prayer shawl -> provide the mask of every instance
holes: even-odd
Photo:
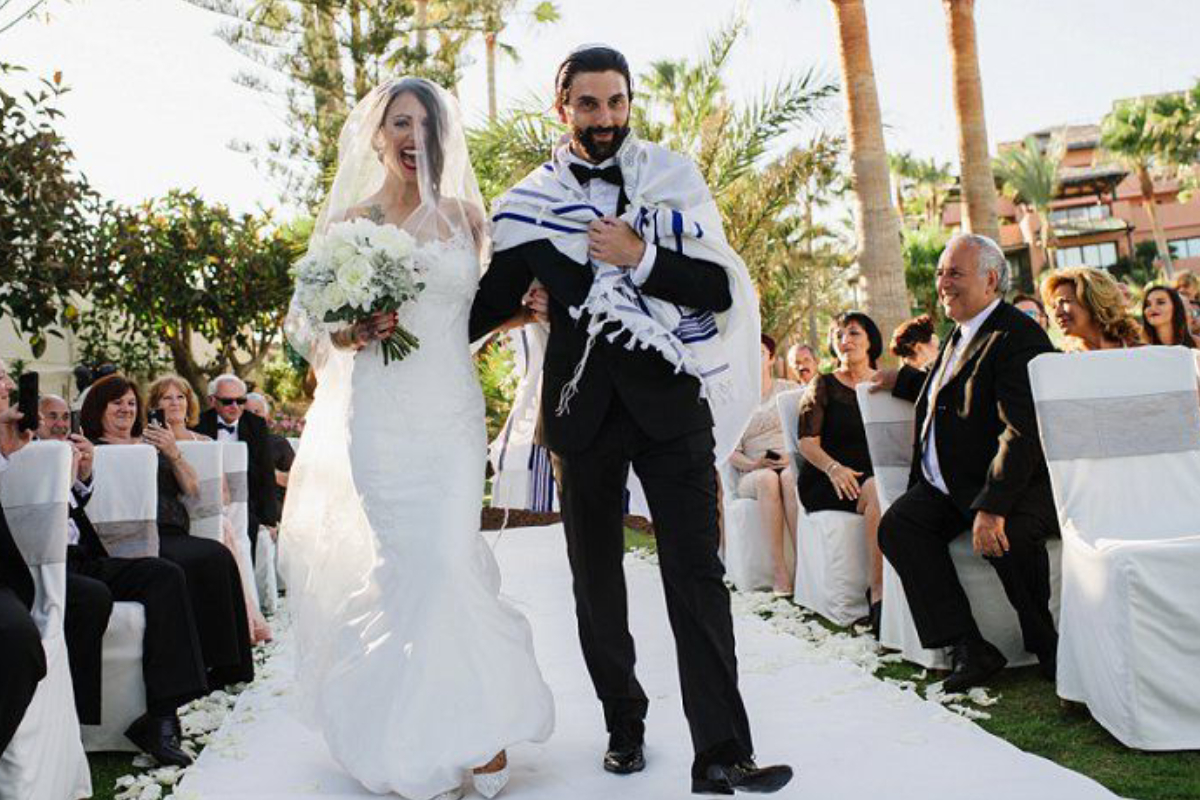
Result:
[[[567,145],[560,146],[549,160],[494,202],[492,239],[497,252],[546,238],[563,254],[579,264],[590,264],[595,271],[594,282],[583,304],[569,310],[576,320],[588,316],[588,342],[570,383],[564,388],[555,413],[567,414],[596,338],[611,323],[610,342],[628,332],[627,348],[654,349],[678,371],[697,377],[715,420],[716,457],[722,462],[734,448],[758,400],[760,385],[760,325],[757,296],[746,266],[725,239],[719,209],[693,162],[660,146],[640,141],[631,133],[616,153],[629,203],[622,217],[646,242],[719,265],[726,270],[733,303],[723,314],[688,308],[645,294],[633,283],[631,270],[588,260],[588,223],[605,215],[593,206],[568,166]]]

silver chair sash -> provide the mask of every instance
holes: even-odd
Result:
[[[95,522],[94,527],[109,556],[116,558],[158,557],[159,553],[159,536],[156,520],[128,520],[123,521]]]
[[[65,562],[68,542],[68,502],[50,502],[4,507],[4,514],[15,542],[23,556],[27,565],[32,567]]]
[[[209,519],[220,514],[222,510],[222,477],[200,480],[197,498],[186,503],[190,519],[195,522]]]
[[[225,478],[228,484],[231,503],[242,503],[248,501],[248,477],[245,471],[225,473]]]
[[[1115,458],[1186,452],[1200,450],[1200,408],[1195,391],[1179,391],[1137,396],[1040,401],[1036,404],[1040,431],[1046,456],[1049,461]]]
[[[913,455],[914,421],[909,420],[869,423],[865,426],[872,464],[875,468],[890,467],[910,467]]]

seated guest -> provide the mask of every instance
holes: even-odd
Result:
[[[14,541],[2,508],[0,508],[0,654],[0,719],[0,753],[4,752],[19,726],[40,681],[46,675],[47,667],[40,634],[30,613],[35,597],[35,586],[24,557]],[[4,364],[0,361],[0,482],[4,481],[3,474],[9,466],[8,458],[30,440],[30,432],[17,430],[22,414],[10,404],[9,398],[14,386]]]
[[[892,504],[880,523],[879,545],[899,575],[923,648],[952,647],[952,671],[944,685],[947,692],[958,692],[985,682],[1006,665],[1005,656],[982,637],[950,556],[949,543],[970,529],[976,554],[984,555],[995,569],[1020,622],[1025,648],[1039,658],[1044,676],[1054,678],[1058,640],[1050,610],[1049,561],[1043,541],[1059,532],[1048,471],[1041,449],[1027,367],[1034,356],[1054,351],[1049,338],[1035,321],[1002,300],[1010,281],[1010,268],[1000,247],[986,237],[963,233],[951,239],[940,258],[936,274],[937,291],[947,316],[958,324],[937,361],[925,372],[906,367],[881,373],[873,390],[890,389],[895,396],[915,403],[914,453],[908,490]]]
[[[786,367],[788,379],[801,386],[807,385],[819,372],[818,360],[812,348],[808,344],[798,343],[791,346],[788,351]]]
[[[1189,330],[1189,315],[1185,301],[1175,289],[1162,285],[1155,285],[1146,290],[1142,305],[1143,332],[1147,343],[1154,345],[1177,345],[1195,349],[1198,345]]]
[[[195,425],[199,415],[199,405],[189,384],[181,376],[167,375],[159,378],[151,384],[148,396],[148,407],[163,411],[166,427],[176,441],[211,441],[210,437],[189,429],[188,425]],[[249,587],[242,581],[244,602],[251,632],[251,641],[255,644],[272,639],[271,630]],[[236,543],[232,520],[226,515],[222,515],[222,541],[238,561],[243,575],[253,574],[253,568],[249,561],[249,554],[243,553]],[[185,494],[182,499],[190,514],[199,499]],[[228,487],[223,484],[224,506],[228,506]]]
[[[818,375],[808,387],[799,409],[799,449],[805,460],[798,478],[799,497],[806,511],[837,510],[860,514],[865,517],[867,542],[871,561],[870,587],[868,594],[872,629],[878,637],[882,596],[882,558],[876,541],[880,512],[864,425],[854,387],[874,378],[883,347],[882,335],[873,320],[862,312],[849,312],[838,316],[830,330],[830,350],[840,365],[831,373]]]
[[[793,576],[787,568],[785,553],[786,541],[794,548],[798,515],[795,473],[785,453],[784,436],[776,404],[778,393],[799,388],[794,382],[774,377],[776,343],[772,338],[764,334],[761,338],[761,364],[762,376],[760,404],[751,417],[739,444],[730,457],[730,462],[739,473],[736,489],[737,496],[756,500],[763,520],[769,529],[774,570],[773,589],[778,596],[790,596],[793,592]]]
[[[158,449],[158,507],[157,522],[161,557],[181,566],[185,574],[208,676],[208,684],[213,687],[251,680],[254,674],[250,637],[242,584],[236,562],[228,549],[219,542],[190,536],[188,513],[181,499],[184,494],[197,494],[196,474],[183,458],[171,433],[156,424],[145,426],[142,399],[135,386],[122,375],[115,374],[99,380],[90,387],[81,412],[81,424],[84,435],[95,444],[113,446],[147,443]]]
[[[1200,338],[1200,275],[1190,271],[1182,271],[1176,275],[1172,285],[1179,293],[1185,302],[1188,311],[1189,329],[1193,337]]]
[[[1137,322],[1130,314],[1123,295],[1116,281],[1103,270],[1087,267],[1076,267],[1053,271],[1043,280],[1041,292],[1047,306],[1051,308],[1056,325],[1068,339],[1067,350],[1086,351],[1131,347],[1143,344],[1141,329]]]
[[[937,357],[940,345],[932,320],[927,313],[901,323],[894,333],[890,348],[891,352],[906,365],[918,369],[923,369]]]
[[[204,664],[184,572],[178,565],[161,558],[110,558],[84,510],[92,492],[93,445],[86,438],[70,432],[70,412],[66,401],[54,395],[43,395],[39,404],[41,421],[37,438],[67,442],[75,449],[75,480],[72,497],[67,567],[66,637],[78,715],[83,724],[100,724],[102,640],[114,600],[142,604],[146,620],[143,641],[143,677],[146,689],[147,713],[132,724],[125,735],[162,764],[186,766],[192,762],[179,746],[177,708],[207,692]]]
[[[272,415],[270,403],[264,395],[253,391],[247,395],[246,410],[262,418],[268,425],[267,437],[270,444],[271,456],[275,472],[275,486],[278,506],[282,513],[289,473],[295,458],[295,452],[287,438],[275,433],[270,430]],[[277,536],[277,527],[272,529],[272,535]]]
[[[1014,296],[1012,303],[1016,309],[1033,319],[1045,330],[1049,328],[1049,320],[1044,306],[1041,300],[1032,295],[1024,294],[1018,294]]]

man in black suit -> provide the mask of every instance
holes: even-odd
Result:
[[[712,414],[696,378],[677,370],[654,350],[626,349],[624,337],[611,342],[602,334],[588,346],[587,318],[574,320],[568,310],[583,303],[593,282],[593,266],[570,260],[544,238],[495,252],[471,310],[470,335],[474,342],[517,314],[533,281],[540,281],[548,295],[549,336],[543,370],[541,434],[551,454],[560,493],[582,650],[611,735],[602,766],[611,773],[626,774],[644,769],[643,739],[648,700],[634,673],[634,644],[628,628],[623,561],[623,495],[631,463],[641,480],[653,516],[669,617],[675,637],[683,696],[695,753],[692,774],[694,792],[775,791],[791,779],[790,767],[756,767],[749,725],[739,691],[729,599],[718,554],[717,492]],[[598,47],[575,51],[558,70],[556,107],[574,135],[565,158],[590,206],[606,215],[592,223],[588,236],[590,259],[627,269],[643,294],[691,308],[722,312],[733,303],[724,267],[645,243],[619,215],[627,204],[621,169],[613,158],[627,134],[631,93],[629,69],[624,57],[610,48]],[[568,413],[556,414],[560,396],[590,349]]]
[[[908,491],[894,502],[880,522],[879,546],[899,574],[923,647],[952,647],[953,672],[944,684],[947,691],[959,691],[984,682],[1007,663],[1000,651],[981,636],[948,552],[948,544],[965,530],[972,531],[974,549],[993,565],[1020,620],[1026,649],[1037,655],[1046,676],[1054,675],[1057,638],[1049,606],[1050,584],[1045,538],[1059,534],[1047,468],[1040,445],[1027,365],[1033,358],[1054,348],[1039,324],[1002,299],[1009,283],[1009,266],[1000,248],[988,238],[969,234],[955,237],[946,247],[937,269],[937,289],[947,315],[958,324],[928,371],[907,368],[881,375],[875,387],[916,403],[914,459]]]
[[[35,595],[35,587],[28,567],[9,530],[2,508],[0,508],[0,753],[4,752],[16,731],[41,679],[45,676],[47,668],[40,634],[30,614]],[[15,408],[9,408],[9,395],[13,386],[4,367],[0,362],[0,482],[8,465],[8,456],[29,438],[16,430],[16,424],[22,416]]]
[[[217,441],[240,441],[246,443],[248,450],[248,530],[252,558],[256,558],[258,526],[274,527],[279,521],[279,507],[275,491],[275,473],[266,422],[257,415],[245,413],[247,398],[247,387],[241,379],[231,374],[225,374],[214,379],[209,385],[210,408],[202,413],[195,430]]]
[[[161,558],[111,558],[85,512],[92,493],[93,446],[86,438],[70,433],[70,411],[64,399],[46,394],[40,400],[39,440],[68,442],[75,450],[75,480],[72,488],[67,559],[67,590],[64,626],[78,716],[83,724],[101,723],[103,639],[115,600],[141,603],[145,616],[143,643],[143,675],[146,692],[147,713],[132,724],[125,735],[163,765],[188,766],[192,760],[181,748],[177,708],[205,694],[208,689],[199,639],[184,572],[178,565]]]

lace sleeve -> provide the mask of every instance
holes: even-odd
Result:
[[[828,391],[826,383],[828,376],[820,373],[809,385],[799,405],[799,423],[798,432],[799,438],[814,437],[819,437],[823,426],[824,410],[828,400]]]

